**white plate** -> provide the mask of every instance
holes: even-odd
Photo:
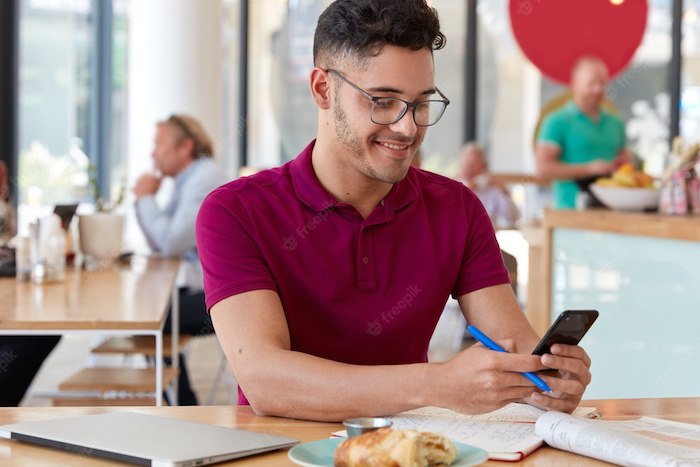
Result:
[[[336,447],[345,440],[341,438],[333,438],[303,443],[295,446],[288,452],[289,459],[296,464],[308,467],[333,467],[334,454]],[[457,451],[457,457],[454,463],[450,464],[450,467],[465,467],[474,466],[485,462],[488,458],[488,453],[482,449],[462,443],[453,441]]]
[[[606,206],[612,209],[631,211],[641,211],[658,207],[660,195],[660,190],[652,188],[638,188],[616,187],[610,187],[593,184],[589,186],[594,195]]]

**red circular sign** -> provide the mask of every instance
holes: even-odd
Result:
[[[570,80],[570,69],[577,59],[585,55],[592,55],[601,58],[607,65],[611,77],[623,71],[633,56],[642,39],[646,24],[648,8],[646,0],[510,0],[510,16],[513,33],[523,52],[534,65],[546,76],[561,83],[568,84]]]

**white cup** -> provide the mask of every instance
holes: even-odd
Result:
[[[89,215],[80,215],[78,225],[80,249],[84,256],[94,261],[101,262],[110,262],[118,257],[121,254],[124,217],[120,214],[97,212]]]

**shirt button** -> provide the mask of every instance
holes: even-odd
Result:
[[[363,256],[362,261],[363,264],[366,265],[370,262],[368,261],[370,261],[368,256]]]

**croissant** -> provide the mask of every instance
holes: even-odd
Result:
[[[389,428],[382,428],[362,435],[347,439],[338,446],[335,452],[334,461],[336,467],[412,467],[445,466],[451,464],[456,459],[456,449],[452,442],[444,436],[436,433],[424,432],[413,430],[393,430]]]

